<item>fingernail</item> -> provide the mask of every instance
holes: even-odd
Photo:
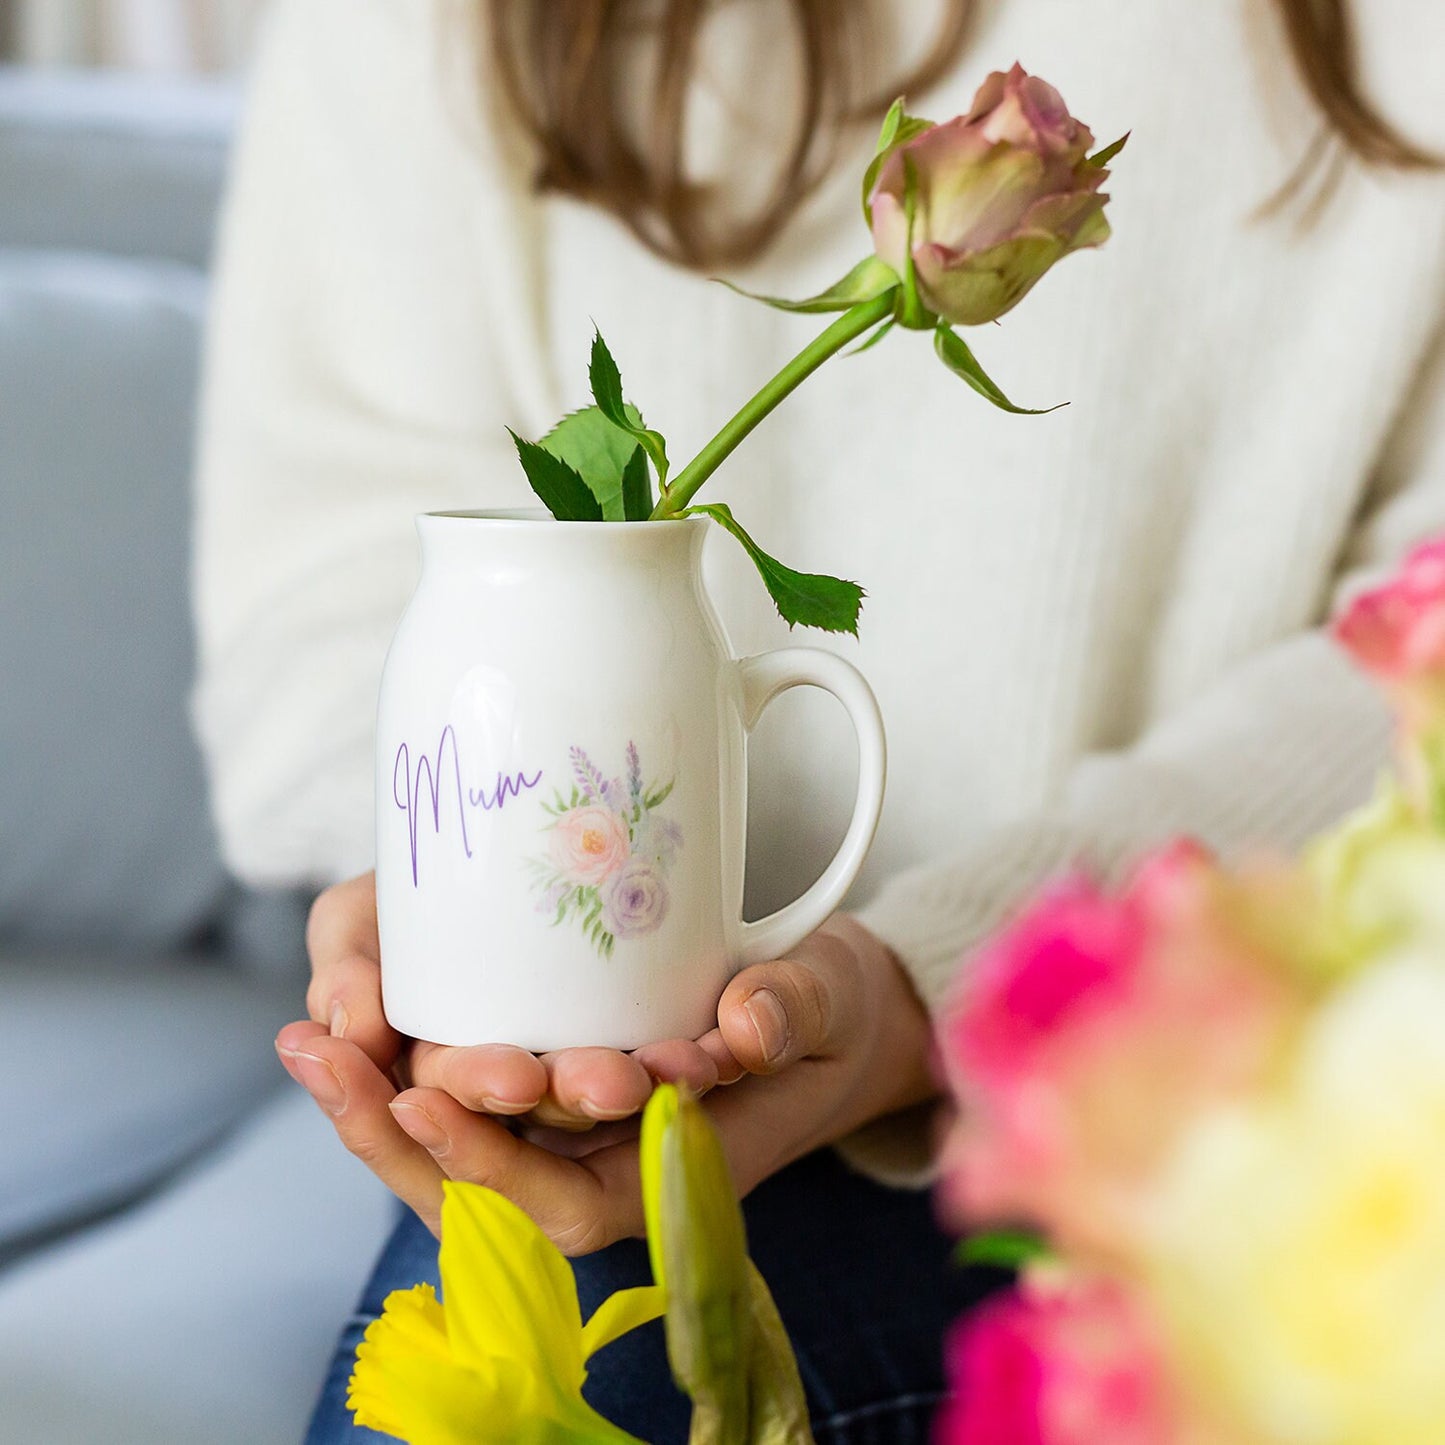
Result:
[[[280,1062],[294,1081],[300,1084],[301,1080],[296,1065],[296,1051],[285,1048],[277,1041],[275,1048]]]
[[[332,1037],[345,1038],[349,1025],[349,1014],[342,1002],[338,1001],[332,1005],[329,1017],[329,1031]]]
[[[450,1149],[450,1138],[435,1119],[417,1106],[409,1103],[392,1101],[389,1107],[395,1119],[407,1134],[434,1155],[444,1153]]]
[[[745,1010],[755,1030],[764,1061],[771,1062],[786,1051],[790,1034],[787,1014],[777,996],[770,989],[759,989],[752,993],[744,1003]]]
[[[513,1115],[527,1112],[536,1107],[539,1101],[535,1098],[527,1102],[503,1099],[493,1096],[483,1096],[480,1101],[483,1109],[488,1113],[504,1115]]]
[[[299,1080],[321,1107],[333,1115],[340,1115],[347,1106],[346,1089],[334,1067],[327,1060],[302,1052],[297,1052],[293,1056]]]
[[[599,1121],[615,1121],[630,1117],[638,1112],[636,1108],[607,1109],[586,1098],[580,1098],[578,1102],[578,1107],[581,1112],[593,1119]]]

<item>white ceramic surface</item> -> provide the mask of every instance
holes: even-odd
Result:
[[[711,1026],[720,992],[737,967],[784,954],[835,910],[861,866],[879,820],[884,788],[886,747],[876,701],[858,671],[832,653],[798,647],[735,661],[700,580],[705,519],[633,524],[561,523],[529,513],[451,513],[421,515],[422,578],[386,659],[378,716],[377,881],[384,1000],[388,1018],[405,1035],[456,1045],[503,1041],[539,1051],[582,1044],[629,1048],[667,1038],[697,1036]],[[816,884],[794,903],[758,923],[742,922],[746,736],[768,701],[802,683],[830,690],[849,712],[859,741],[858,801],[839,852]]]

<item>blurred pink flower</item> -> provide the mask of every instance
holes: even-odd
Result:
[[[1243,942],[1217,901],[1215,865],[1198,849],[1184,843],[1155,856],[1116,897],[1078,876],[1057,885],[967,964],[940,1025],[941,1055],[960,1109],[941,1156],[944,1209],[961,1224],[1005,1220],[1045,1226],[1064,1245],[1113,1255],[1135,1233],[1137,1196],[1189,1112],[1201,1100],[1244,1088],[1266,1067],[1297,1004],[1285,974]]]
[[[962,1319],[949,1335],[945,1353],[950,1395],[935,1422],[934,1445],[1174,1445],[1179,1440],[1159,1350],[1136,1302],[1117,1285],[1097,1281],[1040,1288],[1026,1280],[1019,1288],[994,1297]]]
[[[1422,545],[1409,554],[1398,574],[1386,584],[1356,597],[1335,622],[1334,635],[1361,667],[1389,683],[1405,682],[1425,674],[1445,674],[1445,537]]]
[[[597,805],[586,805],[569,809],[558,817],[550,836],[550,852],[559,872],[571,882],[585,886],[600,886],[617,874],[627,861],[630,853],[630,842],[627,824],[620,814],[608,807]]]
[[[1009,311],[1058,260],[1072,251],[1102,244],[1111,232],[1103,213],[1108,197],[1099,192],[1108,172],[1086,160],[1094,139],[1089,129],[1073,118],[1058,91],[1017,64],[1006,74],[996,71],[984,81],[968,114],[929,128],[896,146],[882,164],[870,200],[875,251],[902,276],[910,253],[907,195],[910,174],[916,191],[911,249],[920,296],[927,309],[958,325],[979,325]]]

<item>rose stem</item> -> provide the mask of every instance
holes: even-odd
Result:
[[[652,521],[674,517],[751,430],[821,364],[894,311],[896,287],[888,291],[845,312],[792,359],[742,407],[677,475],[651,515]]]

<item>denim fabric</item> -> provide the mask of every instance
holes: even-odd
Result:
[[[799,1162],[759,1187],[745,1202],[750,1251],[769,1283],[797,1352],[819,1445],[923,1445],[943,1390],[940,1343],[947,1326],[957,1315],[1007,1278],[997,1271],[961,1270],[950,1262],[951,1242],[935,1225],[928,1195],[884,1188],[850,1172],[828,1151]],[[585,1395],[597,1410],[651,1445],[680,1445],[688,1436],[689,1404],[669,1380],[661,1322],[628,1334],[592,1358]],[[408,1212],[393,1237],[342,1338],[307,1438],[307,1445],[356,1445],[390,1438],[352,1426],[344,1402],[355,1346],[389,1290],[437,1278],[435,1241]],[[627,1240],[574,1262],[584,1317],[612,1291],[650,1282],[645,1246]]]

